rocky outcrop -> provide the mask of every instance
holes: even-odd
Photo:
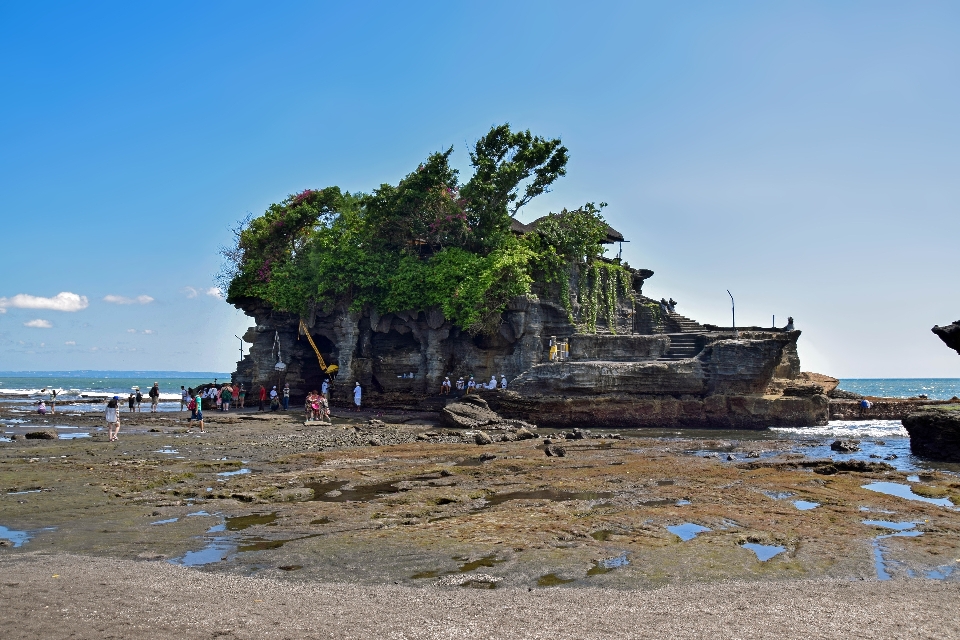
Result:
[[[927,410],[909,414],[901,422],[910,435],[910,443],[912,454],[936,460],[960,462],[960,411],[954,410]]]
[[[930,330],[936,335],[950,348],[960,353],[960,319],[948,325],[942,326],[935,326]]]
[[[859,395],[856,399],[839,399],[831,398],[829,404],[829,412],[831,420],[901,420],[910,414],[926,408],[932,408],[950,404],[955,401],[926,400],[914,398],[870,398],[870,408],[864,408],[860,406]]]
[[[521,429],[525,436],[537,427],[521,420],[503,418],[490,408],[485,400],[477,396],[467,395],[461,401],[448,404],[440,411],[440,422],[444,427],[463,429],[485,429],[517,431],[519,436]]]

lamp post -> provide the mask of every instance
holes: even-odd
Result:
[[[739,339],[739,334],[736,328],[735,317],[735,302],[733,297],[729,290],[726,290],[731,300],[732,308],[732,320],[734,335],[735,339]]]
[[[240,355],[240,359],[238,362],[242,361],[243,357],[243,339],[235,334],[235,336],[240,342],[239,351]]]

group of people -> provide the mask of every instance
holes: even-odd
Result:
[[[508,383],[505,375],[501,374],[499,384],[497,381],[496,375],[492,375],[490,381],[486,383],[475,381],[474,376],[470,376],[466,382],[462,375],[455,384],[457,392],[464,392],[468,394],[479,389],[493,390],[499,387],[503,389],[507,389]],[[441,385],[441,395],[449,395],[453,387],[449,377],[445,377]]]
[[[326,380],[323,385],[325,389],[323,393],[318,393],[317,390],[313,390],[306,395],[305,404],[306,421],[313,421],[328,422],[332,423],[329,402],[326,396],[328,388]]]

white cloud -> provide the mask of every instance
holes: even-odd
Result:
[[[205,291],[206,295],[219,298],[223,298],[223,293],[219,287],[210,287]]]
[[[23,323],[27,327],[38,328],[51,328],[52,324],[48,321],[43,319],[37,319]]]
[[[154,334],[155,332],[154,330],[150,329],[147,329],[143,330],[144,335],[145,334]]]
[[[148,304],[154,301],[154,298],[146,295],[141,295],[134,298],[130,298],[111,294],[104,297],[103,300],[109,303],[123,305],[139,304],[143,305]]]
[[[48,298],[33,296],[25,294],[18,294],[10,298],[0,297],[0,311],[5,312],[7,308],[40,309],[68,312],[75,312],[87,308],[89,304],[87,297],[68,292],[61,292],[55,296]]]
[[[137,330],[132,328],[127,330],[127,333],[136,333],[137,331]]]
[[[64,344],[68,346],[76,346],[76,342],[74,341],[66,341]]]
[[[196,288],[187,286],[182,289],[185,293],[187,298],[196,298],[200,292]]]

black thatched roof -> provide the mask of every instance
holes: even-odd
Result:
[[[539,222],[548,216],[543,216],[526,225],[513,217],[511,220],[511,231],[518,235],[525,235],[534,231]],[[623,235],[608,224],[606,227],[606,236],[603,242],[605,244],[613,244],[617,242],[624,242],[626,241]]]

